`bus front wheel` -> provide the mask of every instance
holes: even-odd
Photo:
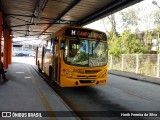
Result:
[[[56,85],[56,83],[53,77],[53,69],[50,65],[49,70],[49,76],[50,82],[54,85]]]
[[[38,63],[38,71],[41,72],[43,71],[40,69],[39,60]]]

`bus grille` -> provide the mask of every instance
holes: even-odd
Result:
[[[95,74],[101,71],[102,70],[85,70],[85,74]]]
[[[92,79],[96,78],[96,75],[86,75],[88,76],[82,75],[77,75],[77,78],[81,79],[79,78],[84,79],[88,78],[87,79],[89,78]]]
[[[82,84],[85,83],[83,84],[88,83],[94,83],[96,81],[94,80],[79,80],[81,84],[82,82]]]

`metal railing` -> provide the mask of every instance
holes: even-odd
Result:
[[[109,55],[109,67],[110,71],[111,69],[123,71],[132,72],[138,74],[140,74],[148,76],[156,77],[160,77],[160,54],[123,54],[119,56],[113,55]]]

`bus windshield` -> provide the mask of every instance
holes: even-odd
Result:
[[[64,57],[64,61],[68,64],[78,66],[88,66],[92,67],[97,66],[105,66],[107,63],[108,47],[106,42],[101,42],[97,40],[93,40],[85,39],[87,40],[71,39],[66,39],[65,44]]]

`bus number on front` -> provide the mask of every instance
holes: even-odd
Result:
[[[73,72],[81,73],[85,73],[85,70],[83,69],[73,69]]]

